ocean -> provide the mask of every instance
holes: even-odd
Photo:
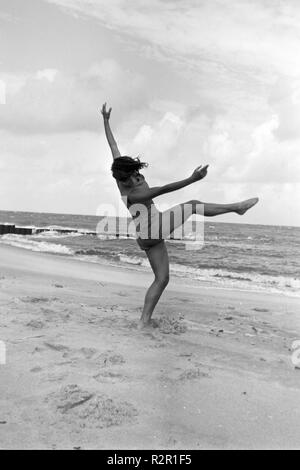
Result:
[[[275,292],[291,296],[300,297],[300,227],[277,226],[221,223],[206,219],[204,226],[204,246],[197,250],[187,250],[184,241],[167,241],[171,274],[187,280],[192,279],[199,283],[221,288]],[[96,231],[97,225],[101,218],[96,216],[6,211],[0,211],[0,222],[27,226],[51,228],[51,231],[32,235],[24,235],[8,234],[0,236],[0,243],[20,247],[24,249],[62,256],[75,257],[88,262],[110,264],[116,266],[127,266],[137,270],[145,270],[150,269],[146,254],[138,247],[133,234],[131,238],[122,237],[118,238],[108,237],[104,234],[97,236],[83,233],[87,231]],[[63,234],[56,232],[60,228],[71,228],[82,232]]]

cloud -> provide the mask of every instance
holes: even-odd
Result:
[[[278,114],[279,125],[275,135],[280,139],[295,138],[299,122],[299,98],[300,62],[297,57],[300,46],[300,38],[297,32],[300,25],[300,5],[297,1],[274,2],[255,0],[232,0],[229,8],[227,0],[208,0],[200,1],[190,0],[185,2],[153,0],[150,7],[148,1],[100,0],[47,0],[73,13],[94,18],[104,27],[120,38],[123,49],[134,51],[137,57],[145,58],[153,63],[153,69],[158,71],[160,67],[168,67],[170,79],[169,88],[173,95],[168,99],[175,101],[176,91],[172,84],[173,76],[180,75],[186,77],[189,81],[181,88],[189,86],[189,90],[184,90],[184,98],[189,105],[190,115],[201,113],[212,119],[219,115],[231,113],[238,120],[252,121],[248,126],[258,125],[273,114]],[[282,102],[276,96],[281,93],[282,81],[285,81],[286,96]],[[159,72],[156,73],[156,88],[159,88]],[[153,99],[162,99],[155,90]],[[183,91],[178,89],[178,94],[183,95]],[[153,84],[147,83],[152,90]]]
[[[45,69],[37,72],[36,77],[39,80],[45,79],[49,81],[51,83],[53,83],[58,73],[58,70],[54,69]]]
[[[269,98],[269,104],[277,113],[279,120],[279,124],[275,135],[281,140],[290,140],[299,139],[300,135],[299,131],[300,127],[300,78],[298,79],[289,80],[285,77],[280,77],[272,88]]]
[[[99,22],[107,27],[137,40],[144,41],[166,55],[171,55],[177,60],[186,60],[186,64],[200,68],[207,65],[217,73],[225,69],[233,75],[244,70],[254,76],[258,70],[266,72],[274,70],[292,73],[300,71],[300,64],[295,62],[300,40],[295,33],[300,21],[300,6],[292,0],[284,2],[269,2],[241,0],[232,0],[229,7],[227,0],[206,0],[201,2],[193,0],[184,2],[157,0],[151,1],[151,6],[147,0],[135,0],[130,2],[123,0],[89,0],[47,0],[65,8],[69,11],[96,18]]]
[[[72,65],[63,70],[61,62],[49,61],[18,74],[2,73],[0,79],[6,83],[6,106],[0,106],[1,151],[0,168],[5,179],[0,191],[3,200],[11,187],[17,188],[10,200],[11,208],[41,210],[94,213],[98,202],[117,203],[119,196],[110,174],[111,157],[104,134],[99,110],[104,100],[113,107],[112,127],[122,154],[139,155],[151,164],[145,172],[150,185],[164,184],[186,177],[200,164],[210,163],[208,177],[204,181],[159,199],[159,206],[174,204],[192,197],[212,202],[228,202],[258,195],[262,201],[246,220],[251,222],[300,224],[288,206],[299,193],[300,170],[298,157],[300,114],[300,64],[298,58],[300,38],[297,32],[300,24],[300,5],[293,1],[277,2],[254,0],[213,0],[189,0],[185,2],[162,0],[110,0],[47,0],[71,13],[69,28],[82,33],[82,54],[86,49],[88,57],[95,57],[83,68],[83,59],[74,55]],[[107,40],[107,56],[101,59],[96,45],[85,42],[84,28],[92,24]],[[219,220],[237,220],[230,216]]]
[[[0,22],[10,22],[15,23],[19,20],[18,19],[17,17],[10,14],[6,12],[2,11],[0,11]]]
[[[130,105],[131,109],[140,106],[143,101],[143,77],[137,73],[124,69],[114,59],[106,59],[98,63],[94,64],[88,69],[80,74],[74,75],[68,75],[57,70],[51,69],[40,70],[34,73],[22,76],[15,76],[7,75],[3,77],[7,86],[6,97],[6,106],[0,107],[0,128],[16,133],[50,133],[79,131],[86,130],[95,131],[99,129],[99,110],[103,102],[107,100],[111,104],[118,103],[119,116]],[[127,89],[124,94],[125,85]]]
[[[209,179],[217,185],[221,183],[242,184],[253,182],[259,184],[296,183],[300,181],[300,161],[297,155],[300,140],[286,141],[279,141],[276,135],[279,125],[279,116],[271,113],[266,120],[258,124],[246,125],[242,122],[237,122],[229,115],[216,115],[214,119],[203,113],[192,117],[188,109],[183,107],[181,113],[166,111],[158,121],[152,119],[137,127],[135,134],[126,140],[125,132],[120,127],[123,143],[131,155],[141,154],[142,159],[151,163],[146,173],[160,183],[188,176],[198,164],[209,164]]]
[[[3,209],[22,210],[50,211],[76,213],[96,213],[97,206],[103,201],[117,201],[118,195],[117,187],[110,173],[111,158],[104,135],[91,132],[76,132],[61,134],[13,134],[7,131],[0,131],[1,146],[0,165],[1,179],[0,196]]]
[[[274,135],[278,125],[278,118],[271,115],[268,120],[253,128],[246,142],[241,129],[234,127],[225,117],[218,116],[213,120],[204,115],[195,115],[193,119],[187,118],[190,114],[184,110],[168,103],[171,111],[164,110],[159,121],[147,113],[138,126],[134,118],[130,136],[127,129],[130,122],[120,126],[116,137],[128,154],[141,154],[142,159],[151,163],[145,174],[151,187],[187,177],[198,164],[210,163],[208,177],[198,184],[160,198],[157,202],[161,210],[194,197],[210,202],[230,202],[258,195],[262,200],[254,215],[247,216],[247,222],[275,223],[300,224],[297,214],[288,209],[292,196],[299,192],[299,164],[295,156],[297,141],[278,141]],[[15,188],[13,197],[9,199],[9,208],[18,210],[22,204],[22,209],[80,213],[95,213],[99,204],[104,202],[118,206],[119,194],[110,173],[111,155],[103,133],[81,132],[26,135],[1,131],[2,150],[0,161],[0,169],[4,177],[1,192],[3,201],[8,200],[3,194],[11,194],[11,187]],[[219,220],[235,221],[228,217]]]
[[[6,83],[4,81],[0,80],[0,105],[5,105],[6,103]]]

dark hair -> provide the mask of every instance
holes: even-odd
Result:
[[[114,178],[120,181],[124,181],[130,177],[134,172],[140,170],[140,169],[148,166],[148,163],[143,162],[142,163],[138,157],[134,158],[126,156],[122,156],[115,159],[111,167],[112,174]]]

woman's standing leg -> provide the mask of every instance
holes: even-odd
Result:
[[[162,241],[149,249],[146,253],[148,258],[155,277],[153,282],[146,293],[143,311],[140,321],[140,326],[142,327],[148,325],[155,307],[158,301],[167,285],[169,281],[169,262],[167,249],[164,241]]]
[[[214,216],[230,212],[235,212],[242,215],[259,200],[256,198],[238,203],[230,204],[217,204],[203,203],[197,200],[191,200],[173,207],[162,214],[162,237],[164,238],[170,235],[174,230],[180,226],[193,214],[200,214],[206,216]],[[147,250],[146,253],[155,277],[153,282],[146,293],[143,311],[140,321],[140,327],[148,325],[155,307],[169,281],[169,262],[167,249],[164,240]],[[173,218],[170,216],[173,212]]]

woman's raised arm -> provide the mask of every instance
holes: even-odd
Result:
[[[114,159],[121,157],[121,154],[119,150],[116,142],[112,133],[109,122],[111,112],[112,108],[110,108],[107,112],[106,107],[106,103],[104,103],[101,112],[103,117],[104,123],[105,134],[111,150],[113,158]]]

